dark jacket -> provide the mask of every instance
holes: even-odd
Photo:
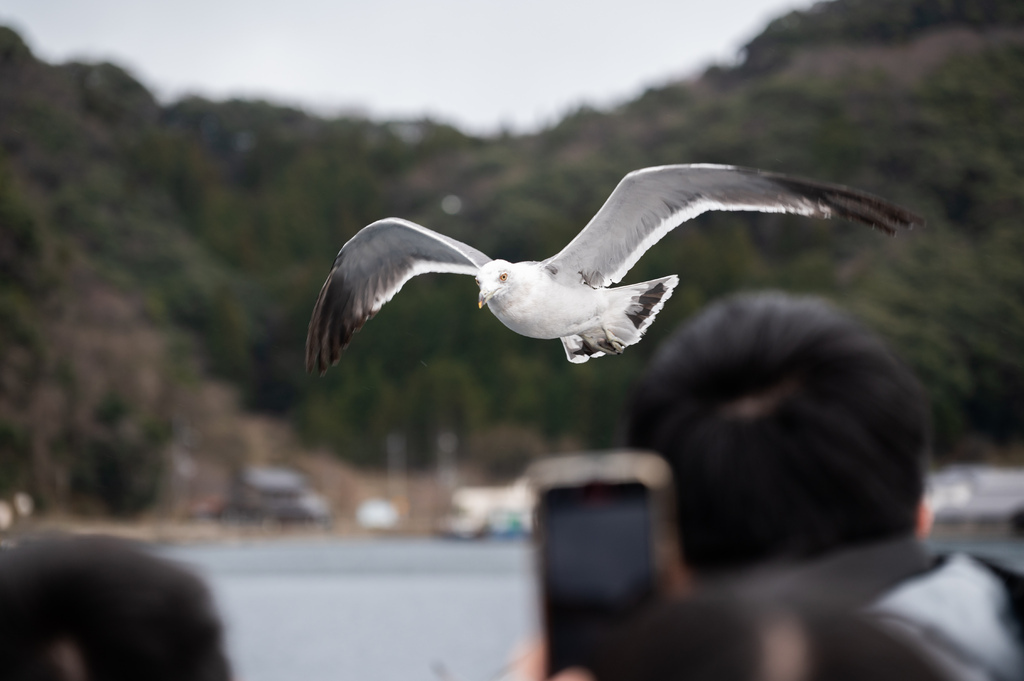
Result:
[[[985,563],[961,553],[935,558],[916,540],[907,538],[844,549],[814,560],[789,565],[769,567],[730,583],[729,589],[742,597],[808,603],[863,611],[901,638],[905,638],[932,658],[954,678],[975,681],[1024,681],[1024,577],[1013,571]]]
[[[1024,681],[1024,646],[1022,642],[1021,622],[1017,619],[1006,583],[987,566],[965,554],[954,554],[944,558],[939,565],[918,576],[903,581],[867,607],[866,611],[890,629],[925,650],[959,678],[998,681]]]

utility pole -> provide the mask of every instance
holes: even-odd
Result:
[[[457,435],[452,430],[443,430],[438,433],[437,440],[437,478],[439,487],[449,493],[457,486],[457,471],[456,454],[459,440]]]
[[[385,441],[387,460],[387,489],[388,495],[399,512],[400,516],[407,516],[409,508],[408,501],[406,497],[406,439],[403,433],[395,431],[388,434]]]
[[[451,504],[452,494],[458,483],[456,455],[458,444],[458,437],[453,431],[445,429],[438,432],[436,441],[437,455],[436,467],[435,500],[433,505],[435,510],[434,525],[439,526],[444,519],[451,511]]]

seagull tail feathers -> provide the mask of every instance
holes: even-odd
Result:
[[[602,291],[609,299],[608,309],[602,318],[601,326],[576,335],[561,338],[568,360],[573,363],[583,363],[594,357],[599,357],[608,354],[621,354],[625,348],[639,342],[644,334],[673,292],[679,281],[675,274],[664,278],[626,286],[608,289]]]

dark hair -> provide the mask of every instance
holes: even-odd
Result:
[[[773,293],[732,297],[709,307],[665,341],[635,390],[627,418],[627,445],[660,452],[674,469],[679,525],[686,563],[700,571],[745,566],[764,559],[813,556],[844,545],[912,534],[921,497],[928,445],[929,419],[926,399],[915,377],[874,334],[821,300]]]
[[[4,679],[15,681],[69,681],[75,679],[101,679],[105,681],[227,681],[231,675],[222,648],[222,628],[204,584],[182,568],[113,539],[96,538],[32,541],[0,552],[0,668]]]
[[[848,612],[759,606],[700,598],[657,604],[628,623],[603,643],[590,668],[598,681],[866,681],[940,681],[945,678],[917,652],[862,617]]]

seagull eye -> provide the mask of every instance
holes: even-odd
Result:
[[[502,272],[499,277],[499,281],[503,282],[507,281],[508,277],[508,273],[506,272]]]

